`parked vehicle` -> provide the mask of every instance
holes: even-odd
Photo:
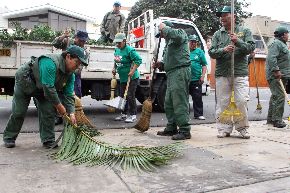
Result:
[[[164,17],[153,19],[153,10],[148,10],[128,23],[128,43],[136,49],[142,58],[143,62],[138,69],[140,72],[140,84],[136,91],[136,98],[141,104],[149,96],[149,89],[152,71],[151,64],[157,42],[155,35],[158,29],[158,24],[163,21],[167,20],[173,23],[174,25],[184,29],[189,34],[187,35],[195,34],[200,38],[201,42],[200,47],[205,51],[208,64],[208,68],[210,68],[210,58],[207,53],[207,49],[206,44],[199,31],[193,22],[187,20]],[[94,99],[99,100],[108,100],[110,97],[110,82],[112,77],[113,57],[115,47],[111,46],[89,45],[84,45],[90,54],[88,67],[84,68],[82,72],[82,92],[84,96],[89,95]],[[13,95],[14,77],[16,71],[20,65],[29,60],[30,56],[39,56],[46,53],[56,53],[61,51],[54,48],[51,43],[45,42],[19,41],[14,41],[12,47],[6,49],[0,42],[0,94]],[[166,74],[163,72],[156,72],[156,79],[154,79],[154,84],[153,91],[157,94],[154,103],[154,109],[162,111],[164,110],[164,102],[166,87]],[[206,79],[203,89],[204,94],[209,94],[209,85]],[[160,53],[162,53],[165,42],[162,40],[160,48]],[[159,59],[161,60],[163,54],[159,54]],[[117,87],[115,95],[118,96],[118,89]],[[211,74],[209,69],[207,74]]]

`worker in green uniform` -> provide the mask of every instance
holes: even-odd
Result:
[[[10,148],[15,147],[15,141],[22,127],[31,97],[35,97],[38,108],[39,128],[41,141],[46,149],[54,146],[55,140],[54,126],[55,109],[62,115],[69,115],[73,123],[76,123],[74,112],[75,112],[74,105],[74,71],[79,68],[82,64],[87,66],[87,62],[84,49],[77,46],[71,46],[61,54],[51,54],[43,55],[37,58],[32,56],[30,61],[23,64],[17,71],[15,75],[15,84],[12,105],[12,111],[4,132],[3,138],[5,147]]]
[[[121,7],[121,3],[119,1],[115,1],[113,5],[113,11],[109,11],[104,17],[101,24],[100,28],[101,36],[98,40],[99,43],[112,43],[117,33],[122,33],[124,32],[125,22],[125,17],[120,11]]]
[[[120,96],[124,98],[124,95],[128,79],[129,77],[130,79],[127,95],[125,108],[123,112],[119,116],[114,119],[117,121],[123,121],[123,120],[127,123],[132,123],[136,121],[137,108],[135,94],[137,87],[139,83],[139,77],[140,75],[137,68],[141,65],[142,59],[139,55],[134,48],[126,44],[126,37],[124,33],[117,33],[114,39],[114,43],[116,43],[116,46],[114,54],[114,67],[112,72],[114,76],[118,71],[120,82]]]
[[[222,10],[216,14],[220,19],[222,26],[219,30],[214,33],[212,40],[212,44],[209,50],[209,55],[214,59],[216,59],[216,68],[215,72],[216,80],[216,118],[218,134],[217,137],[220,138],[229,137],[234,127],[239,132],[242,138],[247,139],[251,138],[248,132],[249,125],[248,120],[248,115],[247,102],[249,98],[248,92],[249,88],[248,73],[248,55],[254,51],[255,47],[255,43],[253,39],[251,31],[247,28],[239,25],[238,24],[234,26],[234,32],[231,34],[231,21],[232,17],[236,18],[235,14],[231,14],[231,6],[224,6]],[[221,123],[219,117],[222,112],[227,108],[230,103],[230,99],[232,92],[233,84],[234,86],[235,102],[238,108],[244,116],[244,120],[229,125]],[[231,59],[232,53],[234,53],[234,80],[232,80]]]
[[[159,25],[159,32],[155,37],[160,37],[165,39],[166,44],[164,48],[163,59],[162,63],[159,61],[153,64],[153,68],[158,68],[166,72],[167,80],[167,86],[164,105],[165,107],[165,111],[168,122],[164,131],[158,131],[156,135],[167,136],[172,136],[172,140],[183,140],[191,138],[190,130],[189,117],[189,99],[188,101],[189,93],[189,86],[191,75],[191,63],[189,55],[188,38],[186,32],[182,29],[174,29],[172,23],[168,21],[165,21]]]
[[[198,47],[198,37],[195,35],[190,35],[189,38],[190,59],[191,61],[191,79],[189,89],[189,93],[192,97],[194,116],[195,119],[204,120],[206,119],[203,115],[203,111],[202,90],[202,84],[203,84],[207,69],[207,64],[205,56],[204,51]]]
[[[288,48],[286,43],[289,37],[289,32],[286,28],[281,26],[276,29],[274,33],[275,38],[273,42],[269,45],[268,50],[266,61],[266,77],[270,88],[271,94],[269,105],[267,120],[267,124],[273,124],[274,127],[282,128],[287,125],[282,119],[284,111],[285,97],[284,93],[281,86],[279,82],[281,80],[284,85],[288,84],[288,80],[290,79],[290,56]]]
[[[86,56],[90,56],[89,55],[88,51],[84,48],[86,41],[87,43],[88,37],[88,33],[84,31],[79,31],[75,34],[74,38],[70,38],[70,32],[69,30],[65,30],[63,34],[60,36],[55,38],[52,44],[55,48],[60,49],[64,52],[67,48],[68,47],[72,45],[76,45],[80,47],[85,49],[87,53],[86,52]],[[82,68],[80,68],[75,71],[75,78],[74,87],[75,95],[79,98],[83,97],[82,96],[81,80],[81,76]],[[57,115],[56,114],[55,121],[55,125],[58,125],[63,123],[63,120],[61,116]]]

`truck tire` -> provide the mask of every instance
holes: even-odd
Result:
[[[163,79],[162,83],[161,83],[157,93],[157,95],[154,102],[153,106],[153,110],[157,112],[164,112],[164,106],[165,98],[167,83],[166,79]]]

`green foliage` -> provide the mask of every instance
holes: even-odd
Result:
[[[151,147],[147,148],[138,146],[130,147],[124,147],[113,145],[103,142],[98,141],[93,138],[88,133],[80,127],[76,127],[71,125],[66,125],[64,134],[61,146],[59,150],[54,156],[55,159],[61,160],[65,160],[77,165],[82,164],[86,164],[90,166],[99,165],[106,165],[110,167],[118,166],[124,169],[135,169],[140,172],[143,171],[152,171],[156,166],[160,165],[167,164],[169,160],[178,156],[181,154],[181,150],[183,146],[182,143],[175,143],[163,146]]]
[[[45,25],[37,25],[39,26],[34,26],[34,27],[29,34],[27,40],[33,41],[50,42],[54,40],[56,36],[56,34],[49,26]]]
[[[230,5],[230,0],[164,0],[138,0],[132,8],[127,20],[128,21],[138,16],[145,11],[153,8],[154,14],[154,18],[161,17],[170,17],[184,19],[193,21],[197,26],[204,38],[206,38],[211,35],[220,28],[219,18],[214,14],[218,11],[225,5]],[[237,14],[237,23],[243,18],[251,17],[251,13],[243,11],[243,7],[244,8],[248,7],[249,3],[246,2],[246,0],[235,1],[235,7]]]

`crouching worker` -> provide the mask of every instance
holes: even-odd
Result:
[[[3,137],[5,147],[10,148],[15,147],[15,141],[22,127],[25,115],[26,114],[31,97],[35,97],[38,107],[39,129],[41,141],[43,143],[43,147],[48,148],[53,147],[55,140],[55,134],[54,130],[55,126],[54,122],[55,118],[55,109],[62,115],[68,114],[70,117],[73,123],[76,123],[74,112],[74,84],[75,78],[74,71],[82,65],[87,65],[87,63],[84,49],[77,46],[71,46],[61,54],[51,54],[43,55],[37,58],[33,56],[30,61],[23,64],[17,71],[15,77],[15,84],[12,105],[12,114],[11,114],[5,129]]]

